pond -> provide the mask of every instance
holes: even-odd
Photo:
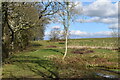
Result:
[[[118,71],[113,70],[115,71],[113,71],[105,69],[93,69],[94,71],[92,73],[93,75],[99,78],[107,78],[105,79],[109,78],[108,79],[120,78],[119,75],[120,77],[120,72]]]
[[[118,76],[114,75],[110,75],[102,73],[94,73],[98,76],[100,76],[106,78],[118,78]]]

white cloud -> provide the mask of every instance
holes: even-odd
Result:
[[[76,30],[74,30],[70,31],[70,34],[73,35],[83,36],[88,35],[88,34],[89,33],[78,30],[74,31]]]
[[[106,18],[94,17],[93,18],[87,19],[81,19],[77,20],[77,22],[81,22],[86,23],[95,22],[100,23],[113,24],[118,23],[118,18],[108,18],[110,17]]]
[[[55,26],[51,27],[51,29],[60,29],[62,27],[58,26]],[[50,32],[45,32],[45,36],[49,36],[50,34]]]
[[[87,37],[85,38],[94,37],[112,37],[113,36],[113,32],[111,31],[106,31],[94,32],[95,33],[91,32],[87,32],[78,30],[73,30],[71,31],[70,32],[70,38],[74,38]],[[50,33],[51,32],[46,32],[45,35],[47,37],[49,37]],[[60,35],[62,35],[63,31],[61,29]]]
[[[119,26],[118,23],[114,24],[113,24],[109,26],[108,25],[109,29],[119,29],[120,27],[120,25],[119,27],[120,23]]]
[[[70,32],[71,35],[76,36],[86,37],[95,36],[111,36],[112,34],[112,32],[110,31],[102,31],[93,33],[81,31],[79,30],[74,31],[76,30],[74,30]]]
[[[111,36],[112,34],[112,32],[110,31],[103,31],[99,32],[93,33],[94,36]]]
[[[98,17],[117,17],[118,13],[118,2],[114,4],[110,1],[112,0],[97,0],[92,3],[84,7],[83,12],[83,14],[87,16]]]
[[[88,32],[77,30],[74,30],[70,31],[70,36],[79,36],[84,37],[97,36],[111,36],[112,35],[112,31],[103,31],[92,33],[93,32]],[[45,32],[46,37],[47,36],[50,35],[50,32]],[[63,31],[61,29],[60,35],[62,35]]]
[[[50,34],[50,32],[45,32],[45,36],[49,36]]]
[[[60,26],[53,26],[52,29],[56,29],[54,28],[59,29],[60,29]]]
[[[82,14],[83,10],[83,6],[82,3],[83,2],[78,1],[74,2],[75,6],[74,12],[78,14]]]
[[[82,13],[83,15],[93,17],[89,19],[79,19],[75,21],[79,22],[87,23],[94,22],[100,23],[111,24],[117,24],[118,22],[118,2],[117,2],[113,4],[111,1],[112,0],[97,0],[92,3],[88,5],[84,6],[82,6],[83,8],[83,12]]]

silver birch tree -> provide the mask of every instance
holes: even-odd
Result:
[[[70,23],[74,21],[76,15],[80,14],[80,13],[82,9],[81,9],[78,11],[75,9],[78,4],[74,3],[76,2],[71,2],[67,0],[64,0],[64,2],[60,2],[60,7],[59,5],[60,9],[58,13],[58,15],[60,19],[57,21],[59,22],[64,26],[65,40],[65,52],[63,57],[63,61],[64,60],[68,52],[68,35],[70,24]]]

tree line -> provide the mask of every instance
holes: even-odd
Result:
[[[29,46],[31,40],[43,40],[44,34],[47,24],[51,23],[52,22],[57,22],[61,23],[64,27],[63,34],[65,41],[65,54],[63,58],[64,59],[67,53],[67,48],[69,31],[70,23],[74,21],[74,16],[75,16],[80,13],[74,9],[78,5],[73,2],[66,1],[62,2],[56,2],[58,1],[51,2],[47,1],[49,2],[2,2],[2,6],[1,4],[2,10],[2,56],[3,60],[10,57],[11,53],[13,53],[16,51],[21,51],[25,49],[26,49],[27,46]],[[53,38],[54,39],[56,35],[56,32],[55,34],[53,30],[52,32],[50,33],[54,35]],[[59,33],[58,29],[57,32],[58,33]]]
[[[49,24],[51,19],[52,19],[51,15],[53,15],[59,10],[55,7],[57,4],[57,2],[2,2],[1,6],[2,8],[2,56],[3,60],[9,57],[11,53],[14,53],[16,51],[21,51],[25,49],[26,49],[27,46],[29,46],[29,42],[32,40],[35,40],[39,38],[41,40],[43,40],[44,34],[45,29],[47,24]]]

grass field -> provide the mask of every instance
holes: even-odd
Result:
[[[85,48],[87,47],[81,48],[70,48],[69,47],[67,56],[63,62],[62,58],[64,53],[64,41],[60,41],[52,42],[45,40],[47,41],[37,41],[31,42],[32,46],[21,52],[17,52],[10,57],[10,58],[5,61],[7,61],[6,64],[3,65],[3,69],[2,76],[4,78],[47,78],[45,79],[51,78],[49,79],[58,78],[100,78],[105,77],[105,75],[113,76],[112,77],[112,78],[116,77],[117,78],[120,73],[119,74],[120,69],[118,65],[118,52],[117,50],[100,48]],[[103,47],[115,47],[116,42],[117,42],[115,38],[96,38],[92,39],[70,39],[68,45],[71,46],[88,46],[92,47],[96,46]]]

